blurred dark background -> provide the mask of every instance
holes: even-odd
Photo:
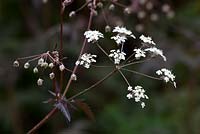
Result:
[[[200,52],[200,0],[179,0],[167,1],[161,0],[160,4],[156,4],[157,8],[154,12],[158,15],[158,19],[154,21],[147,19],[138,20],[136,11],[130,15],[124,15],[122,8],[116,6],[116,10],[111,12],[107,10],[104,11],[108,19],[107,23],[113,27],[117,24],[125,25],[130,29],[138,36],[142,33],[152,36],[154,40],[163,51],[168,59],[167,63],[157,60],[136,66],[133,68],[146,73],[154,75],[155,70],[166,66],[171,69],[176,75],[177,87],[175,90],[172,85],[137,76],[130,74],[126,74],[133,86],[140,84],[145,88],[150,99],[146,103],[146,109],[141,109],[140,105],[126,98],[127,90],[127,86],[119,75],[115,75],[101,85],[82,97],[90,106],[96,117],[96,121],[89,121],[81,110],[72,110],[72,123],[67,123],[61,112],[55,115],[36,132],[38,134],[118,134],[200,134]],[[51,82],[48,78],[48,74],[33,74],[31,69],[27,70],[23,70],[23,65],[19,68],[13,68],[12,63],[17,58],[41,53],[53,49],[56,43],[59,43],[59,0],[50,0],[45,4],[40,0],[1,0],[0,3],[0,134],[22,134],[27,132],[51,110],[52,106],[41,102],[51,97],[47,90],[51,90]],[[68,15],[70,11],[75,10],[85,2],[80,0],[76,0],[71,6],[66,8],[64,18],[64,40],[65,56],[68,57],[65,64],[72,68],[74,62],[77,58],[83,39],[83,33],[87,25],[89,11],[86,7],[74,17],[69,19]],[[72,85],[71,92],[66,96],[70,96],[87,87],[108,73],[110,69],[93,68],[89,70],[83,69],[79,70],[78,81]],[[106,24],[103,19],[101,10],[99,9],[99,15],[93,23],[93,29],[97,29],[103,31]],[[167,17],[158,8],[167,2],[175,14]],[[40,75],[44,77],[46,83],[41,87],[37,86],[36,81]],[[116,47],[113,43],[104,41],[101,45],[108,49]],[[136,0],[121,2],[130,5],[130,9],[135,6],[130,4]],[[105,7],[109,7],[109,3],[104,2]],[[70,76],[65,75],[65,82]],[[92,49],[95,53],[99,52]],[[139,24],[140,27],[134,27]]]

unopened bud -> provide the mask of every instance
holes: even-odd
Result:
[[[131,14],[131,9],[129,8],[125,8],[124,10],[124,14],[128,14],[127,15]]]
[[[53,72],[49,74],[49,76],[51,80],[54,79],[55,75]]]
[[[33,70],[34,73],[38,73],[38,68],[36,66]]]
[[[50,66],[48,67],[52,69],[54,66],[53,62],[52,64],[51,62],[48,66]]]
[[[111,28],[108,24],[105,28],[105,32],[111,32]]]
[[[44,80],[40,78],[37,80],[37,85],[40,86],[44,85],[43,84],[43,82]]]
[[[98,2],[97,5],[98,8],[103,8],[103,3],[102,2]]]
[[[70,18],[75,16],[76,14],[76,12],[75,11],[71,11],[69,14],[69,16]]]
[[[113,4],[111,4],[108,9],[112,11],[115,9],[115,5]]]
[[[77,76],[74,74],[72,74],[71,77],[72,80],[76,81],[77,80]]]
[[[24,65],[24,68],[27,69],[31,66],[30,65],[27,61]]]
[[[13,66],[15,67],[19,67],[19,62],[17,60],[13,62]]]
[[[65,67],[62,63],[59,67],[60,71],[64,71],[65,69]]]
[[[42,58],[41,57],[38,61],[38,65],[42,65],[44,63],[44,59]]]

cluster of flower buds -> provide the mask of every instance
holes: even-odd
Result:
[[[20,65],[19,61],[22,60],[26,60],[24,59],[28,60],[23,64],[25,65],[23,65],[25,69],[29,69],[31,65],[31,62],[37,61],[37,63],[33,68],[33,73],[37,74],[38,72],[39,74],[39,70],[44,70],[49,68],[51,71],[49,75],[49,77],[52,81],[55,77],[55,73],[54,75],[53,69],[55,66],[59,66],[59,70],[61,71],[68,70],[69,72],[69,69],[65,68],[64,64],[59,60],[59,55],[58,51],[51,51],[53,52],[48,51],[48,52],[37,55],[35,55],[27,57],[20,58],[14,61],[13,64],[14,67],[19,67]],[[43,81],[45,81],[41,78],[38,78],[37,83],[38,87],[39,86],[43,85]]]

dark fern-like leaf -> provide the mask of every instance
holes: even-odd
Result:
[[[83,109],[83,111],[88,117],[90,119],[94,121],[95,119],[95,117],[93,113],[87,103],[84,102],[80,100],[74,100],[74,102],[82,111]]]

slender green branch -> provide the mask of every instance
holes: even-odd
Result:
[[[138,61],[125,64],[121,66],[122,68],[125,67],[136,64],[144,63],[145,62],[151,60],[151,58],[147,59]]]
[[[62,95],[62,98],[64,98],[67,92],[68,91],[72,81],[73,81],[73,79],[71,76],[70,79],[69,79],[64,91]],[[94,15],[93,11],[91,9],[90,13],[89,22],[88,23],[87,30],[89,30],[92,24],[92,22]],[[79,60],[84,51],[84,50],[86,46],[87,41],[86,38],[85,38],[81,49],[79,55],[78,60]],[[73,68],[72,74],[75,74],[78,68],[78,65],[75,65],[74,70]],[[96,5],[96,0],[93,0],[93,5]]]
[[[123,68],[120,69],[126,71],[133,73],[143,76],[153,79],[157,80],[161,80],[163,79],[155,77],[142,73],[136,71]]]
[[[123,73],[122,72],[122,71],[118,69],[118,71],[121,75],[128,85],[129,87],[130,85],[130,84]]]
[[[97,43],[96,44],[101,51],[107,56],[112,63],[113,63],[113,61],[109,56],[107,52]]]
[[[57,112],[57,108],[55,108],[51,110],[40,122],[29,131],[28,130],[27,134],[32,134],[38,129],[51,117],[53,116],[51,115],[53,115]]]
[[[103,82],[111,76],[118,70],[116,69],[113,70],[113,71],[108,74],[100,80],[88,88],[87,88],[76,94],[68,99],[70,101],[77,97],[82,95],[89,91]]]
[[[115,66],[103,66],[95,65],[91,65],[92,67],[101,68],[110,68]]]

